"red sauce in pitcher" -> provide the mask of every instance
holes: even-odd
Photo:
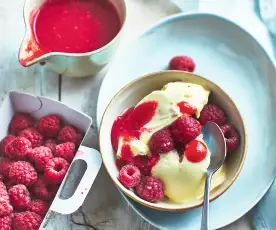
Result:
[[[104,46],[112,40],[119,32],[121,25],[120,19],[117,11],[112,3],[107,0],[46,0],[32,16],[31,20],[33,33],[35,40],[42,52],[46,53],[51,52],[82,53],[93,51],[98,49]]]

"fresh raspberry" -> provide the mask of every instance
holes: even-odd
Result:
[[[186,145],[185,153],[184,153],[188,161],[192,162],[193,163],[198,163],[205,159],[205,158],[207,155],[207,149],[206,145],[202,142],[197,140],[194,140],[190,142]]]
[[[32,127],[34,126],[35,122],[33,118],[28,114],[24,113],[17,113],[12,119],[9,126],[10,132],[14,134],[18,134],[21,131],[27,128]]]
[[[9,202],[9,198],[6,186],[5,185],[3,182],[0,182],[0,198],[6,200],[8,202]]]
[[[48,161],[48,162],[45,167],[44,174],[46,179],[50,182],[54,184],[56,184],[61,183],[65,176],[67,172],[69,165],[67,161],[65,159],[56,157]]]
[[[23,161],[19,161],[14,163],[13,163],[10,169],[9,176],[12,180],[19,184],[22,184],[28,186],[33,184],[37,179],[37,174],[35,170],[32,165],[28,162]]]
[[[27,209],[29,202],[30,204],[31,199],[30,194],[28,190],[25,185],[18,184],[9,189],[8,193],[9,195],[10,201],[14,209],[20,209],[18,210]]]
[[[67,125],[69,126],[66,126],[60,130],[58,137],[58,141],[60,141],[62,143],[67,142],[71,142],[76,143],[77,141],[77,133],[75,128],[71,126]]]
[[[29,157],[34,163],[37,169],[37,170],[42,172],[44,170],[45,166],[49,160],[53,158],[53,155],[50,149],[50,148],[42,146],[34,148],[30,152]]]
[[[13,209],[13,208],[10,204],[8,200],[5,199],[0,197],[0,217],[6,216],[7,215],[11,213],[12,213]]]
[[[47,204],[45,201],[40,200],[36,199],[38,200],[32,200],[29,204],[27,208],[28,211],[36,213],[42,217],[44,217],[46,214],[49,208],[48,202]]]
[[[12,135],[8,135],[1,141],[0,146],[0,151],[4,156],[6,152],[5,150],[8,144],[10,144],[12,140],[13,141],[15,138],[16,137]]]
[[[19,136],[24,137],[30,141],[32,145],[32,148],[38,147],[42,145],[43,141],[43,136],[34,128],[33,127],[25,129],[19,133]]]
[[[183,116],[179,118],[171,125],[171,132],[174,139],[179,142],[183,142],[187,143],[191,141],[197,137],[200,134],[201,130],[201,126],[199,122],[195,119],[189,116]]]
[[[4,177],[5,179],[4,175],[0,174],[0,181],[4,181]]]
[[[12,230],[12,214],[7,215],[2,217],[0,217],[0,229],[3,230]]]
[[[166,153],[174,149],[174,142],[170,133],[168,129],[162,129],[162,130],[155,132],[152,136],[149,143],[149,146],[151,153]]]
[[[31,149],[32,146],[30,141],[24,137],[16,137],[6,148],[6,154],[9,158],[17,160],[22,160],[26,158],[28,153]]]
[[[10,168],[13,163],[13,161],[8,158],[0,158],[0,172],[3,176],[8,177],[9,175]]]
[[[215,122],[217,125],[221,126],[225,124],[227,120],[227,118],[224,112],[221,108],[214,104],[209,104],[205,105],[200,114],[199,120],[202,125],[206,124],[209,121]]]
[[[28,212],[29,211],[25,212],[17,213],[14,215],[13,222],[13,226],[14,230],[38,230],[42,222],[42,218],[37,214],[33,212]]]
[[[36,199],[40,199],[44,201],[51,201],[55,196],[58,190],[58,185],[49,184],[49,183],[45,178],[45,177],[40,176],[37,181],[33,184],[31,190]]]
[[[184,71],[193,72],[195,68],[195,63],[191,57],[187,56],[175,56],[170,60],[169,67],[170,70],[179,70]]]
[[[137,186],[140,181],[141,175],[140,171],[137,166],[131,165],[126,165],[122,167],[119,173],[119,177],[118,178],[121,183],[125,186],[131,188]]]
[[[59,116],[55,115],[49,115],[42,117],[38,122],[38,123],[37,127],[40,133],[46,137],[52,138],[57,137],[58,134],[60,130],[61,126],[61,119]]]
[[[57,145],[56,140],[52,139],[49,139],[44,142],[44,146],[50,148],[52,152],[53,153],[54,153],[56,146]]]
[[[152,202],[156,202],[162,199],[164,195],[164,186],[161,180],[152,176],[147,176],[143,178],[142,178],[140,182],[135,188],[137,195],[141,198],[147,201]]]
[[[221,129],[224,135],[227,149],[227,152],[230,152],[235,150],[239,145],[240,141],[240,137],[238,133],[231,125],[227,124],[223,125],[225,126],[221,126]]]
[[[55,151],[55,155],[56,157],[60,157],[63,158],[69,162],[71,162],[73,160],[75,153],[75,144],[71,142],[65,142],[67,143],[63,143],[56,146]]]

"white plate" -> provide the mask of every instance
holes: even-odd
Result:
[[[276,76],[275,65],[258,42],[240,27],[228,20],[215,15],[200,13],[202,14],[180,14],[166,18],[152,27],[121,50],[116,56],[103,82],[98,99],[97,122],[99,126],[104,109],[111,99],[123,86],[132,80],[150,72],[166,69],[170,58],[176,55],[188,55],[194,58],[197,66],[195,73],[202,75],[220,86],[233,98],[243,117],[248,131],[248,152],[244,167],[236,182],[218,199],[211,203],[210,210],[210,229],[216,229],[227,225],[241,217],[253,207],[262,197],[271,185],[276,172],[276,143],[274,139],[276,127],[274,120],[276,112]],[[200,228],[201,208],[179,213],[172,213],[157,211],[144,207],[125,197],[130,204],[142,217],[155,226],[161,229],[178,229],[188,230]]]

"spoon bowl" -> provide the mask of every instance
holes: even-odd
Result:
[[[223,134],[221,130],[217,124],[213,122],[207,122],[202,129],[203,138],[207,146],[211,153],[210,165],[209,166],[207,170],[214,173],[215,172],[221,167],[225,160],[226,156],[226,145],[225,140]]]

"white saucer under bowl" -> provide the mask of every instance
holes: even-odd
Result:
[[[143,34],[126,46],[121,48],[113,61],[107,74],[102,84],[98,100],[97,115],[97,121],[98,127],[105,108],[114,95],[125,85],[134,79],[151,72],[167,69],[170,58],[176,55],[190,55],[195,61],[197,66],[195,72],[206,77],[221,87],[234,101],[244,119],[248,134],[248,148],[247,157],[242,172],[234,184],[221,196],[210,204],[210,229],[217,229],[233,222],[250,210],[262,197],[270,186],[276,173],[276,141],[274,141],[276,130],[276,123],[274,119],[276,112],[276,74],[275,65],[259,43],[243,29],[232,22],[221,17],[209,14],[179,14],[166,18],[150,28]],[[132,207],[146,220],[160,229],[192,230],[200,228],[201,208],[197,208],[186,212],[174,213],[153,210],[143,206],[126,197],[122,194]]]

